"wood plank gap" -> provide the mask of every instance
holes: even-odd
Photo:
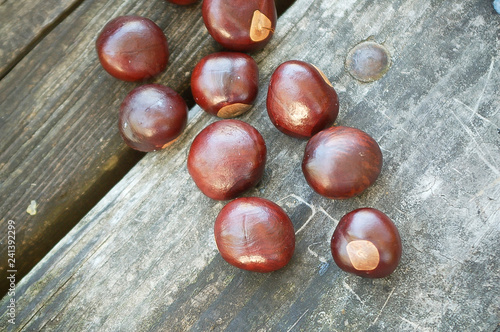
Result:
[[[11,61],[9,65],[4,68],[0,72],[0,80],[2,80],[26,55],[30,52],[56,27],[63,21],[86,0],[78,0],[61,13],[57,18],[43,29],[40,34],[24,47],[20,53]],[[5,0],[2,4],[6,2]]]
[[[9,201],[7,214],[14,220],[22,220],[19,216],[25,213],[28,190],[33,193],[29,199],[36,199],[40,206],[41,213],[19,226],[20,238],[35,249],[23,253],[22,268],[18,269],[18,281],[89,211],[96,205],[98,201],[142,159],[144,154],[124,147],[113,127],[106,127],[101,124],[109,122],[110,112],[92,113],[94,121],[77,114],[76,109],[87,112],[88,107],[106,108],[98,105],[101,99],[115,108],[114,95],[121,95],[125,89],[131,89],[130,84],[111,81],[97,63],[81,69],[91,44],[82,49],[82,41],[70,44],[59,57],[63,57],[67,54],[76,54],[74,61],[65,65],[53,61],[47,65],[47,61],[56,51],[47,52],[37,45],[54,45],[50,39],[44,41],[47,36],[53,37],[51,32],[61,24],[68,25],[65,21],[85,1],[79,0],[66,10],[35,39],[26,50],[3,75],[4,83],[11,79],[12,74],[19,72],[22,85],[15,85],[8,94],[15,103],[6,103],[10,109],[21,109],[26,112],[26,116],[33,117],[36,122],[18,121],[24,116],[16,112],[6,113],[4,123],[20,123],[12,127],[21,128],[30,122],[33,127],[20,146],[19,132],[6,136],[4,141],[6,157],[0,163],[0,169],[11,166],[12,173],[5,178],[3,191],[0,195]],[[192,32],[196,35],[185,44],[171,43],[171,53],[178,59],[183,58],[183,64],[188,63],[185,67],[178,68],[170,64],[165,73],[154,79],[156,83],[171,85],[170,77],[187,73],[203,52],[218,50],[202,28]],[[166,15],[154,8],[171,8],[173,12],[184,13],[175,5],[150,2],[147,8],[126,7],[126,3],[113,11],[127,13],[143,13],[155,20],[154,15]],[[116,167],[87,183],[85,188],[67,182],[78,182],[77,178],[85,179],[86,173],[100,173],[91,168],[106,168],[114,160],[110,153],[118,157]],[[47,76],[56,83],[50,86],[43,80],[29,82],[33,71],[44,71],[43,66],[58,66],[66,71],[54,71],[57,75]],[[186,75],[183,79],[175,78],[174,87],[186,101],[190,110],[195,104]],[[97,150],[106,158],[101,164],[86,159],[89,147],[94,147],[100,136],[107,145],[115,146]],[[94,90],[89,82],[113,86],[106,95],[100,93],[93,102],[89,96]],[[23,198],[7,189],[13,185],[12,180],[19,181],[21,177],[27,190],[22,193]],[[27,159],[37,161],[25,177],[17,174]],[[93,31],[102,18],[97,15],[79,29]],[[279,15],[283,14],[295,1],[283,0],[276,2]],[[67,29],[59,33],[59,39],[80,39],[74,30]],[[42,106],[33,103],[32,99],[12,97],[19,94],[38,94],[36,101],[42,101]],[[29,61],[36,56],[39,52],[38,62],[34,62],[29,74],[24,75],[26,63],[22,59]],[[68,87],[74,80],[67,75],[68,71],[77,75],[83,75],[83,80]],[[165,30],[171,31],[172,20],[159,25]],[[0,294],[7,292],[5,280],[1,280]],[[78,158],[64,157],[63,161],[57,156],[79,154],[83,156]],[[55,191],[45,192],[44,186],[52,188],[61,188],[61,192]],[[198,21],[198,15],[191,10],[190,19]],[[30,228],[31,233],[23,237],[25,230]],[[8,174],[10,168],[4,168],[4,172]],[[63,96],[60,91],[69,90]],[[111,1],[104,6],[113,6]],[[52,148],[46,147],[49,141]],[[62,145],[58,141],[67,142]],[[29,187],[30,183],[37,185]],[[60,136],[59,131],[65,135]]]
[[[273,127],[265,113],[265,85],[253,111],[241,117],[260,130],[268,144],[268,178],[245,195],[260,196],[279,202],[291,217],[296,229],[308,224],[298,235],[294,257],[287,267],[270,275],[254,274],[231,267],[219,256],[213,238],[213,221],[224,204],[204,197],[190,179],[185,166],[186,151],[197,132],[215,120],[200,110],[190,122],[192,128],[164,153],[149,154],[123,178],[33,270],[19,285],[17,316],[27,329],[92,330],[108,331],[245,330],[385,330],[389,327],[403,331],[417,326],[423,330],[494,330],[498,321],[498,231],[493,225],[499,210],[493,199],[500,194],[499,177],[477,158],[478,153],[492,157],[490,164],[499,164],[498,135],[494,126],[500,103],[495,89],[500,83],[498,67],[498,27],[489,7],[477,0],[461,0],[453,3],[392,0],[368,3],[361,1],[299,0],[281,20],[283,29],[258,58],[262,73],[261,83],[266,82],[277,65],[289,59],[299,59],[313,63],[323,70],[338,91],[341,108],[338,124],[357,127],[376,137],[384,152],[384,170],[374,186],[352,200],[332,201],[316,194],[307,185],[299,168],[305,142],[282,135]],[[341,272],[332,261],[329,243],[337,219],[347,212],[363,206],[375,207],[387,213],[399,228],[405,249],[400,266],[389,278],[368,280]],[[381,80],[368,84],[357,82],[344,70],[345,55],[353,46],[373,35],[383,41],[394,56],[393,66]],[[488,121],[472,118],[469,110],[454,99],[466,105],[480,104],[477,112]],[[44,306],[32,320],[30,313]],[[324,212],[311,215],[313,208]],[[8,297],[1,302],[6,308]]]

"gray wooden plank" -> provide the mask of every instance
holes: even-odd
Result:
[[[55,26],[78,6],[84,0],[73,0],[17,1],[5,0],[0,3],[0,42],[0,78],[2,78],[14,65],[21,60],[24,55]]]
[[[256,56],[262,73],[260,95],[254,109],[242,117],[261,131],[268,145],[268,163],[263,181],[246,195],[264,196],[282,205],[289,214],[298,234],[295,256],[285,269],[265,275],[236,270],[219,257],[213,238],[213,221],[224,204],[203,197],[190,179],[184,163],[191,140],[207,124],[215,120],[195,107],[190,113],[194,117],[184,135],[166,151],[147,154],[51,252],[17,286],[16,326],[8,325],[4,312],[0,323],[14,330],[180,331],[184,330],[323,331],[356,330],[383,331],[423,330],[454,331],[493,331],[500,321],[499,260],[500,134],[500,107],[499,18],[489,4],[479,0],[443,1],[359,1],[299,0],[279,20],[280,28],[270,45]],[[305,142],[282,135],[272,125],[265,112],[265,93],[269,77],[276,66],[287,59],[300,59],[312,62],[325,71],[339,93],[341,109],[338,124],[357,127],[371,134],[380,143],[385,159],[384,170],[374,186],[358,198],[340,201],[327,200],[312,192],[301,175],[300,165]],[[346,274],[335,266],[329,252],[329,239],[340,216],[363,205],[378,208],[393,218],[402,236],[404,251],[400,267],[388,279],[370,280]],[[386,45],[393,55],[393,65],[385,77],[375,83],[361,84],[344,72],[344,56],[355,44],[371,36]],[[9,297],[2,299],[2,308],[6,307]]]

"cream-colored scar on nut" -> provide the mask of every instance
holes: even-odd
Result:
[[[161,148],[161,150],[166,148],[168,147],[177,141],[179,137],[176,137],[176,138],[164,144]]]
[[[269,34],[275,32],[272,28],[272,23],[270,19],[264,14],[258,10],[254,10],[250,28],[250,39],[255,42],[258,42],[266,39],[269,35]]]
[[[380,256],[377,248],[372,242],[364,240],[355,240],[347,244],[346,249],[351,263],[356,270],[365,271],[370,271],[375,269],[378,265],[380,261]]]
[[[333,86],[329,80],[326,76],[319,68],[314,65],[312,65],[319,73],[327,84],[332,87],[333,87]]]
[[[249,110],[252,106],[252,105],[245,104],[241,103],[237,103],[233,104],[227,105],[223,107],[218,111],[217,116],[223,118],[230,118],[238,116],[244,113]]]

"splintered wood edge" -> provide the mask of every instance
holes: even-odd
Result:
[[[347,253],[352,265],[356,270],[363,271],[370,271],[375,269],[378,265],[380,261],[380,256],[378,250],[375,245],[371,242],[366,240],[354,240],[356,241],[349,242],[346,247]]]
[[[270,19],[264,14],[258,10],[254,10],[250,28],[250,39],[255,42],[259,42],[266,39],[269,35],[269,34],[275,32],[272,28],[272,23]]]
[[[248,111],[252,106],[252,105],[240,103],[237,103],[233,104],[227,105],[223,107],[218,111],[217,116],[223,118],[229,118],[236,117]]]
[[[314,65],[312,65],[319,73],[327,84],[332,87],[334,86],[332,84],[323,72],[319,68]]]

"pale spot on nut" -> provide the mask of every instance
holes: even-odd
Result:
[[[244,113],[249,110],[252,106],[252,105],[245,104],[241,103],[237,103],[233,104],[227,105],[223,107],[218,111],[217,116],[223,118],[230,118],[238,116]]]
[[[168,142],[161,147],[161,149],[164,149],[168,147],[174,143],[179,137],[176,138]]]
[[[268,17],[258,10],[254,10],[250,28],[250,38],[252,41],[257,42],[264,40],[268,37],[270,33],[274,32],[272,28],[272,22]]]
[[[317,70],[324,80],[329,86],[333,87],[333,86],[329,80],[326,76],[319,68],[314,65],[312,66]]]
[[[351,263],[356,270],[363,271],[370,271],[375,269],[378,265],[380,261],[380,256],[377,248],[372,242],[364,240],[355,240],[347,244],[346,249]]]

